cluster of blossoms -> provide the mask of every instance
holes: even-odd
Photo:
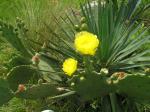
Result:
[[[83,55],[89,55],[94,56],[98,47],[100,42],[99,41],[96,35],[93,34],[86,31],[82,31],[82,32],[77,33],[75,37],[74,44],[76,51]],[[73,74],[77,69],[77,64],[78,64],[77,60],[76,60],[72,58],[69,58],[64,61],[62,70],[64,71],[66,75],[70,76],[74,75]]]

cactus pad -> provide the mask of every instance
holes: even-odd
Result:
[[[27,65],[31,64],[31,61],[22,56],[15,56],[9,61],[8,65],[11,70],[14,66],[15,67],[21,65]]]
[[[110,84],[108,84],[106,80],[108,78],[99,75],[93,74],[91,74],[88,78],[87,80],[85,77],[85,79],[77,83],[75,83],[74,89],[76,89],[74,90],[78,92],[77,93],[83,97],[88,100],[89,99],[95,98],[97,97],[104,96],[108,94],[113,90],[113,86]]]
[[[34,77],[35,76],[36,78],[38,73],[37,72],[33,67],[25,65],[21,65],[23,66],[18,66],[13,68],[8,74],[7,79],[10,85],[10,88],[15,91],[17,90],[19,84],[24,84],[28,83],[30,79]]]
[[[40,62],[38,66],[40,70],[41,70],[43,74],[43,78],[48,82],[57,81],[62,81],[62,79],[61,78],[53,68],[55,68],[52,66],[57,66],[57,63],[53,61],[52,61],[49,59],[48,59],[45,57],[41,55],[40,58]]]
[[[13,26],[2,21],[0,21],[0,30],[2,33],[2,35],[3,39],[9,43],[18,51],[23,55],[27,57],[31,57],[31,55],[27,49],[25,47],[21,40],[18,36],[17,32],[15,32],[15,28]]]
[[[119,93],[123,93],[130,97],[135,99],[136,100],[143,100],[148,101],[146,100],[150,101],[150,76],[143,74],[139,74],[139,73],[137,74],[129,74],[127,75],[123,78],[119,80],[118,81],[116,84],[116,85],[118,89]]]
[[[13,93],[11,91],[10,92],[9,85],[6,80],[2,79],[0,79],[0,106],[6,103],[13,97]]]
[[[51,96],[54,96],[58,94],[59,92],[59,91],[55,85],[51,84],[49,84],[45,83],[45,84],[32,85],[31,87],[27,87],[27,88],[24,92],[20,92],[16,93],[16,96],[20,98],[29,99],[34,99],[43,98]]]

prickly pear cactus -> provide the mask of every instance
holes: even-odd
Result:
[[[108,95],[110,92],[115,91],[115,88],[113,88],[113,85],[112,85],[107,82],[107,78],[99,75],[93,74],[91,74],[88,78],[84,78],[83,80],[82,76],[79,81],[75,83],[75,85],[73,87],[74,90],[78,92],[76,93],[80,95],[84,98],[88,100],[89,99],[90,99],[102,96]]]
[[[57,64],[59,63],[54,61],[54,60],[48,58],[43,55],[41,55],[39,56],[40,60],[40,61],[38,65],[39,68],[43,74],[43,78],[47,81],[49,82],[56,81],[62,81],[62,80],[59,74],[57,74],[57,73],[53,67],[55,66],[55,69],[57,65],[57,68],[59,64]]]
[[[11,90],[9,89],[9,85],[6,80],[2,79],[0,79],[0,106],[6,103],[14,96]]]
[[[138,73],[136,74],[126,74],[126,76],[122,78],[116,80],[114,84],[117,88],[119,93],[123,93],[129,97],[130,97],[136,100],[150,101],[150,76],[143,74]]]
[[[13,91],[16,91],[18,87],[19,84],[24,84],[28,83],[30,79],[34,77],[34,78],[38,78],[38,73],[36,69],[30,66],[26,65],[21,65],[23,66],[18,66],[13,68],[7,75],[7,79],[9,83],[10,87]]]
[[[27,50],[21,40],[18,36],[17,32],[15,32],[15,28],[13,26],[2,21],[0,21],[0,30],[2,33],[2,39],[8,42],[9,43],[18,51],[24,56],[29,57],[31,57],[31,53]]]
[[[21,65],[27,65],[31,64],[31,61],[26,58],[22,56],[18,55],[19,56],[14,56],[13,58],[9,60],[8,67],[9,69],[13,69],[11,68]]]
[[[36,99],[48,97],[57,95],[57,94],[61,92],[58,90],[56,85],[45,83],[42,84],[34,85],[28,87],[27,85],[26,91],[25,89],[23,92],[17,92],[16,95],[17,97],[27,99],[35,99],[36,101]]]

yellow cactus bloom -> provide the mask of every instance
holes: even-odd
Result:
[[[78,64],[77,60],[70,58],[69,58],[64,61],[62,70],[64,71],[66,75],[71,76],[72,76],[72,74],[76,71],[77,67],[77,62]]]
[[[87,55],[94,55],[96,51],[99,44],[99,41],[96,35],[93,34],[86,31],[82,31],[82,32],[77,33],[75,37],[75,42],[74,42],[76,50],[82,54]]]

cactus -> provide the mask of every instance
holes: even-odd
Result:
[[[80,23],[75,23],[70,18],[69,21],[73,26],[70,32],[61,26],[62,32],[57,33],[48,27],[53,36],[59,38],[61,42],[57,44],[51,42],[46,49],[45,47],[44,54],[41,50],[40,57],[34,57],[32,61],[35,61],[35,68],[39,70],[41,74],[39,78],[41,78],[38,85],[32,85],[33,83],[28,87],[28,83],[30,79],[34,76],[38,76],[39,72],[32,67],[25,65],[14,67],[8,74],[7,80],[8,80],[11,89],[16,92],[15,96],[20,98],[31,99],[45,98],[50,96],[54,98],[58,98],[64,96],[68,96],[66,94],[62,95],[63,88],[59,89],[53,84],[64,85],[70,93],[70,87],[73,91],[68,95],[76,93],[82,97],[88,100],[92,100],[93,98],[97,98],[102,97],[102,102],[107,102],[105,106],[108,104],[110,108],[102,111],[108,111],[115,112],[121,109],[116,109],[120,106],[126,106],[122,102],[126,101],[127,97],[137,100],[150,100],[150,94],[147,92],[150,91],[150,82],[149,69],[144,72],[148,75],[142,74],[127,74],[122,71],[126,71],[130,72],[136,68],[140,72],[139,68],[149,67],[150,63],[150,57],[148,56],[149,50],[143,51],[138,49],[150,41],[150,36],[147,36],[145,29],[141,31],[141,25],[137,25],[136,20],[132,18],[134,15],[135,9],[138,3],[138,0],[130,0],[126,5],[123,1],[121,7],[113,8],[117,6],[111,2],[101,4],[101,2],[98,3],[98,7],[95,9],[99,12],[94,13],[94,6],[91,10],[92,5],[89,2],[86,6],[81,5],[81,13],[86,18],[81,19]],[[2,34],[5,39],[24,55],[29,57],[28,51],[21,41],[17,34],[19,32],[14,32],[14,27],[10,25],[0,22]],[[68,71],[74,71],[67,77],[66,75],[66,80],[63,82],[59,74],[62,73],[60,63],[62,64],[62,60],[65,58],[72,58],[78,61],[78,65],[74,70],[69,68],[74,64],[67,64]],[[58,57],[62,57],[63,59],[55,59],[46,52],[51,51],[55,51]],[[135,39],[131,38],[140,31],[140,32]],[[22,28],[20,22],[18,28]],[[129,21],[130,22],[126,25],[125,21]],[[79,32],[75,35],[74,28],[77,32]],[[70,84],[67,82],[71,82],[71,86],[67,86]],[[117,71],[121,71],[113,74],[112,73]],[[67,22],[65,18],[64,20],[65,24]],[[74,26],[75,24],[79,24],[79,26]],[[20,85],[18,91],[17,90],[18,85]],[[121,94],[116,96],[116,93]],[[115,106],[115,103],[120,105]],[[85,32],[81,30],[88,30]],[[66,38],[60,38],[64,36]],[[45,83],[47,84],[43,83],[43,78]],[[55,83],[51,83],[54,81]],[[80,30],[81,32],[77,31]]]
[[[21,98],[28,99],[32,99],[37,100],[35,99],[43,98],[51,96],[54,96],[58,94],[59,93],[61,92],[58,90],[56,85],[45,83],[42,84],[32,85],[28,87],[27,85],[27,89],[22,92],[16,92],[15,96]]]
[[[24,56],[29,57],[31,57],[31,53],[29,53],[29,52],[23,44],[21,40],[18,36],[17,32],[15,32],[15,28],[11,25],[3,22],[4,21],[0,21],[0,31],[2,31],[2,35],[3,39],[10,43],[12,46]]]
[[[23,65],[15,67],[11,70],[10,71],[7,75],[7,79],[9,83],[10,87],[13,91],[16,91],[19,84],[24,84],[28,83],[30,79],[34,77],[36,79],[38,79],[38,73],[36,69],[31,66],[27,65]]]
[[[98,97],[108,95],[110,92],[115,91],[115,88],[112,87],[114,86],[108,83],[107,82],[107,78],[100,75],[93,74],[92,73],[89,77],[84,79],[85,80],[80,80],[79,82],[75,83],[75,85],[73,87],[74,90],[78,92],[76,93],[80,95],[84,98],[88,100],[89,99],[97,98]]]
[[[11,69],[14,67],[21,65],[27,65],[31,64],[31,61],[24,57],[19,55],[18,55],[16,56],[15,56],[10,60],[8,64],[8,68]]]
[[[0,106],[6,103],[14,96],[12,92],[9,88],[9,85],[7,81],[3,79],[0,79]]]
[[[56,81],[62,81],[61,77],[58,75],[54,68],[55,65],[55,68],[59,66],[58,62],[57,62],[53,60],[48,58],[41,54],[40,57],[40,63],[38,64],[39,70],[41,70],[43,74],[43,78],[47,81],[49,82]]]
[[[117,89],[120,94],[124,94],[131,98],[136,99],[134,100],[138,100],[149,101],[150,97],[149,90],[150,92],[150,86],[149,88],[150,82],[150,76],[143,74],[138,73],[136,74],[126,74],[126,76],[120,79],[115,80],[114,83],[115,81],[114,85],[115,85]]]

